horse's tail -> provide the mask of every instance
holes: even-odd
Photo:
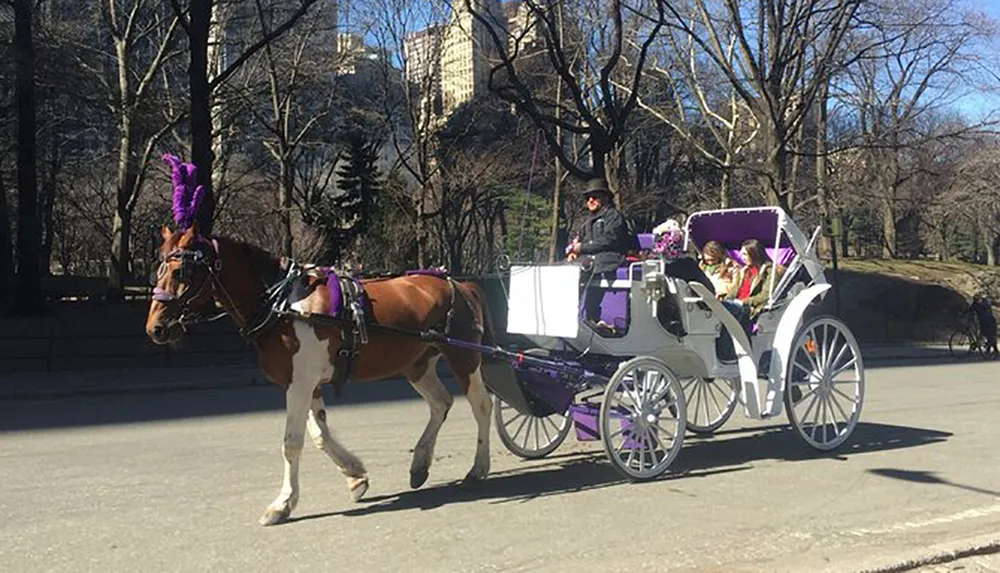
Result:
[[[490,346],[497,346],[498,342],[495,334],[494,325],[488,302],[484,292],[479,285],[473,282],[461,283],[468,288],[482,312],[483,320],[483,344]]]

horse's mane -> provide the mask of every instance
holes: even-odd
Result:
[[[268,251],[254,244],[229,237],[221,237],[215,237],[222,242],[227,242],[243,250],[247,255],[250,261],[251,268],[268,286],[277,281],[280,277],[281,267],[279,259],[274,255]]]

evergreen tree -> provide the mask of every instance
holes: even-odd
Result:
[[[324,243],[321,260],[328,263],[341,262],[346,252],[357,239],[365,234],[372,225],[379,206],[379,197],[382,187],[382,177],[377,164],[382,143],[378,140],[368,138],[359,131],[352,131],[346,138],[347,149],[344,164],[336,171],[339,178],[337,186],[339,193],[317,200],[314,204],[314,215],[309,223],[316,225],[321,231]]]

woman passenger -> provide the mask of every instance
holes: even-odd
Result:
[[[734,280],[739,272],[738,264],[730,257],[719,242],[713,240],[706,243],[702,250],[699,267],[706,274],[713,284],[716,296],[721,299],[727,298],[730,293],[734,291],[735,285]]]

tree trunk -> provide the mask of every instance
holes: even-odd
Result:
[[[13,284],[14,268],[10,219],[10,213],[7,201],[7,190],[4,178],[0,173],[0,315],[2,315],[11,294]]]
[[[109,268],[107,298],[111,300],[121,300],[124,295],[125,282],[131,277],[131,229],[134,187],[137,183],[137,168],[132,150],[134,138],[134,129],[130,110],[122,110],[120,121],[118,178],[116,188],[116,208],[113,219],[111,253],[111,264]]]
[[[827,111],[827,97],[829,84],[828,80],[820,83],[816,98],[815,108],[817,113],[816,118],[816,130],[815,143],[816,161],[815,168],[817,205],[820,213],[821,220],[827,221],[832,215],[827,194],[827,159],[826,155]],[[823,230],[820,245],[820,253],[831,253],[831,242],[832,238]],[[841,233],[847,232],[841,220]],[[842,251],[840,256],[847,256],[847,251]]]
[[[989,266],[997,266],[997,259],[996,254],[998,241],[999,237],[992,231],[989,225],[983,225],[983,241],[986,252],[987,258],[986,264]]]
[[[53,133],[50,138],[50,152],[47,171],[44,178],[42,198],[41,217],[43,232],[41,246],[40,271],[44,277],[50,274],[49,263],[52,257],[54,238],[54,207],[56,199],[59,172],[61,168],[61,162],[59,146],[59,133]]]
[[[190,62],[189,66],[190,98],[191,160],[197,167],[197,182],[206,189],[197,218],[200,230],[204,234],[210,234],[214,216],[215,200],[212,184],[212,174],[214,162],[211,109],[211,95],[208,74],[208,48],[213,8],[213,0],[191,0],[189,10],[189,36]]]
[[[731,168],[727,165],[723,166],[719,191],[719,207],[722,209],[728,209],[731,202],[731,193],[732,177]]]
[[[293,258],[292,209],[292,196],[294,183],[293,178],[293,172],[290,165],[290,159],[286,150],[282,150],[281,154],[280,179],[281,177],[280,204],[280,216],[282,236],[282,254],[290,259]]]
[[[889,193],[883,197],[883,258],[890,259],[895,258],[896,252],[896,226],[894,197]]]
[[[425,210],[425,202],[427,195],[427,184],[422,184],[418,190],[419,195],[416,202],[416,220],[417,260],[417,266],[421,269],[426,268],[427,253],[426,226],[425,218],[424,214]]]
[[[209,92],[209,107],[211,116],[212,152],[211,186],[213,201],[213,216],[216,195],[221,189],[229,163],[227,159],[228,137],[225,128],[226,119],[215,97]],[[225,31],[230,15],[229,4],[224,3],[221,5],[212,3],[212,24],[208,33],[208,47],[206,51],[206,61],[208,82],[212,82],[218,75],[222,73],[225,65],[224,54],[227,43]]]
[[[37,200],[36,139],[35,58],[32,34],[32,16],[33,2],[29,0],[14,0],[14,47],[16,62],[15,95],[18,123],[17,129],[18,215],[17,244],[17,289],[15,297],[15,312],[22,314],[32,314],[40,312],[42,299],[39,263],[41,236]]]

